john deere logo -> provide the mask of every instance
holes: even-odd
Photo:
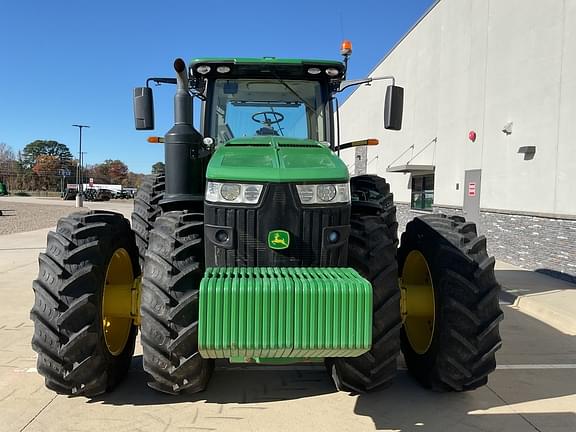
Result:
[[[288,232],[283,230],[274,230],[269,232],[268,237],[268,244],[269,248],[276,250],[280,250],[288,248],[290,243],[290,236]]]

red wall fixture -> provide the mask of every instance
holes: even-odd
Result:
[[[477,135],[475,131],[473,130],[471,130],[468,135],[469,140],[473,142],[475,142],[477,137]]]

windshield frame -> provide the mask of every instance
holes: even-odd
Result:
[[[325,141],[329,143],[331,148],[334,148],[334,123],[333,119],[334,113],[332,101],[332,95],[329,89],[329,83],[325,80],[318,80],[293,77],[269,77],[254,76],[236,76],[229,79],[248,79],[272,81],[282,82],[291,81],[306,81],[317,82],[320,84],[321,96],[321,102],[317,111],[321,111],[322,121],[317,123],[323,125]],[[217,79],[227,79],[221,76],[216,79],[208,79],[206,84],[205,91],[206,101],[203,101],[202,105],[201,126],[202,132],[205,137],[211,137],[215,139],[215,135],[216,131],[211,130],[213,122],[212,117],[215,110],[214,106],[215,102],[214,92]],[[247,140],[253,137],[246,137]]]

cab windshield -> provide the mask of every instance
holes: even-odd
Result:
[[[211,135],[219,146],[233,138],[267,136],[275,136],[326,141],[324,109],[321,84],[317,81],[270,79],[231,79],[229,80],[216,80],[214,86],[210,120]]]

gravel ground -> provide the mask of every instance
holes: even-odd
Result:
[[[75,207],[51,205],[41,205],[25,203],[7,202],[0,202],[0,209],[4,215],[0,217],[0,235],[17,233],[18,232],[31,231],[55,226],[59,218],[67,215],[76,210]]]
[[[10,234],[47,228],[56,226],[58,220],[62,217],[74,212],[100,208],[120,212],[129,217],[132,206],[132,201],[113,201],[101,203],[86,203],[85,208],[81,209],[74,208],[74,201],[67,201],[39,199],[12,199],[0,199],[0,209],[4,215],[0,217],[0,235]]]

